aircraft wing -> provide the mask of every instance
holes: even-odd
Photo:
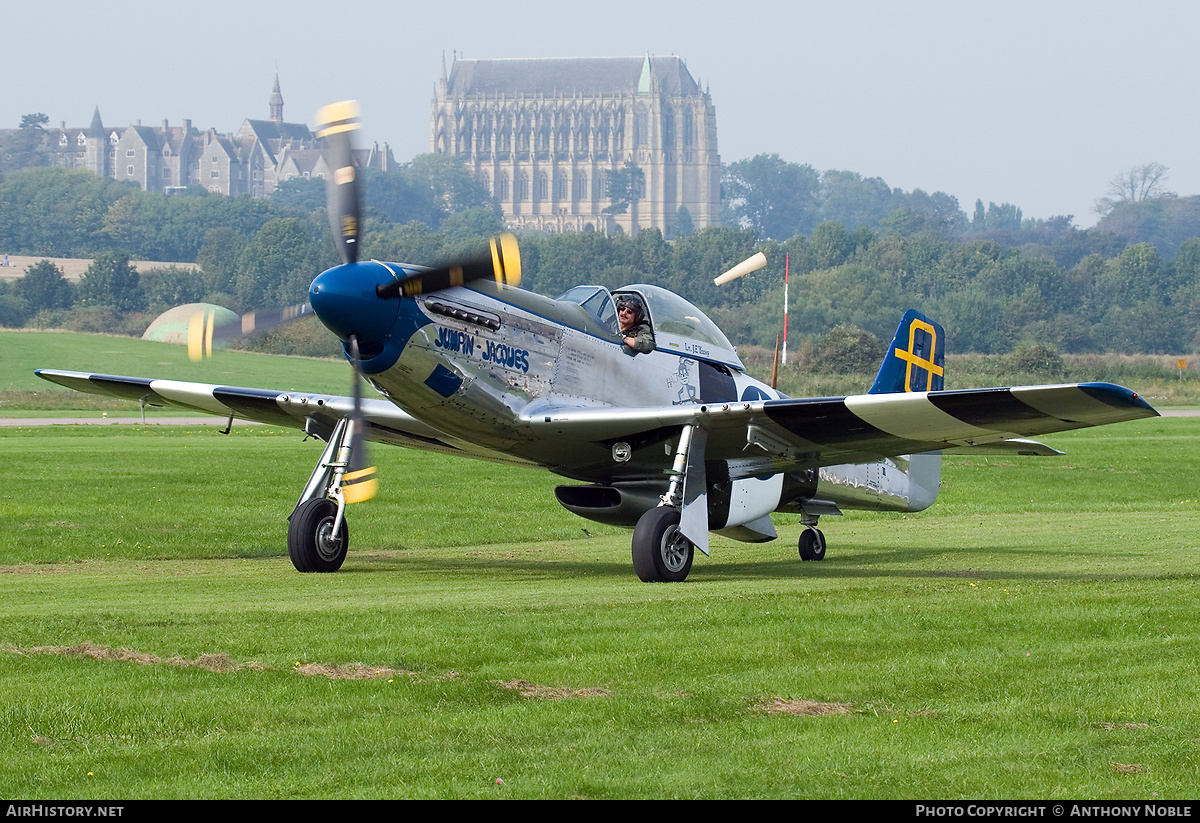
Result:
[[[352,397],[308,393],[47,369],[40,369],[35,372],[39,377],[77,391],[141,402],[148,406],[177,408],[220,416],[294,428],[327,439],[337,422],[351,412],[354,402]],[[370,425],[366,435],[370,440],[440,452],[495,459],[495,453],[482,453],[467,443],[453,439],[417,420],[392,403],[382,399],[363,399],[363,411]],[[524,463],[514,458],[510,462]]]
[[[1048,454],[1055,451],[1026,437],[1157,416],[1157,412],[1134,391],[1110,383],[1086,383],[947,391],[869,394],[846,397],[747,401],[636,409],[545,409],[526,417],[530,425],[549,434],[569,434],[601,442],[646,439],[655,431],[692,423],[707,430],[706,461],[723,461],[731,479],[824,466],[874,461],[884,457],[940,450]]]

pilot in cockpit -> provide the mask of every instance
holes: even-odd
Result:
[[[621,332],[627,353],[634,355],[638,353],[649,353],[655,350],[654,336],[646,317],[645,309],[638,298],[627,295],[621,295],[617,301],[617,311]]]

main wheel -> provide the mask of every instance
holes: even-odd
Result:
[[[817,528],[809,526],[800,534],[798,548],[799,554],[802,560],[820,560],[824,559],[826,548],[826,541],[822,532]]]
[[[693,562],[694,546],[679,530],[681,512],[671,507],[657,507],[646,512],[639,520],[635,528],[632,541],[632,558],[636,573],[643,582],[681,582],[686,579]]]
[[[326,498],[316,498],[305,502],[293,512],[288,528],[288,547],[290,559],[299,572],[333,572],[338,570],[344,562],[348,547],[348,528],[344,517],[336,534],[332,531],[338,505]]]

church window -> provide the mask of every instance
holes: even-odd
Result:
[[[518,183],[517,200],[524,201],[530,199],[530,180],[528,174],[523,172],[520,177]]]
[[[569,129],[565,118],[559,122],[556,138],[556,150],[558,154],[565,155],[569,149]]]
[[[560,200],[564,200],[567,198],[568,186],[568,182],[565,174],[560,176],[557,178],[556,189],[556,198]]]
[[[668,148],[673,147],[675,142],[675,118],[674,113],[668,110],[663,113],[663,145]]]
[[[548,199],[549,195],[549,182],[547,174],[543,172],[538,175],[537,199],[540,201],[544,201]]]
[[[511,122],[508,117],[504,117],[499,124],[498,139],[498,150],[502,152],[510,151],[511,145]]]
[[[693,114],[689,111],[685,111],[682,116],[683,138],[683,146],[689,147],[694,145],[694,123]]]
[[[639,106],[635,114],[634,133],[634,144],[637,146],[646,146],[650,144],[649,125],[649,117],[648,113],[644,107]]]

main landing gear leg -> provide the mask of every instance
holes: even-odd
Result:
[[[802,514],[801,523],[804,527],[799,538],[798,549],[801,560],[823,560],[825,556],[826,546],[825,536],[817,527],[819,515]]]
[[[318,463],[301,497],[289,518],[288,539],[289,556],[295,568],[301,572],[333,572],[338,570],[344,562],[348,547],[348,529],[345,518],[345,505],[340,482],[347,465],[337,459],[344,439],[348,436],[348,420],[343,418],[336,426]]]
[[[660,505],[642,515],[635,527],[632,542],[632,557],[635,571],[642,582],[681,582],[686,579],[693,562],[695,545],[684,536],[680,528],[688,454],[694,430],[694,426],[686,426],[682,431],[673,466],[668,491],[662,496]]]

